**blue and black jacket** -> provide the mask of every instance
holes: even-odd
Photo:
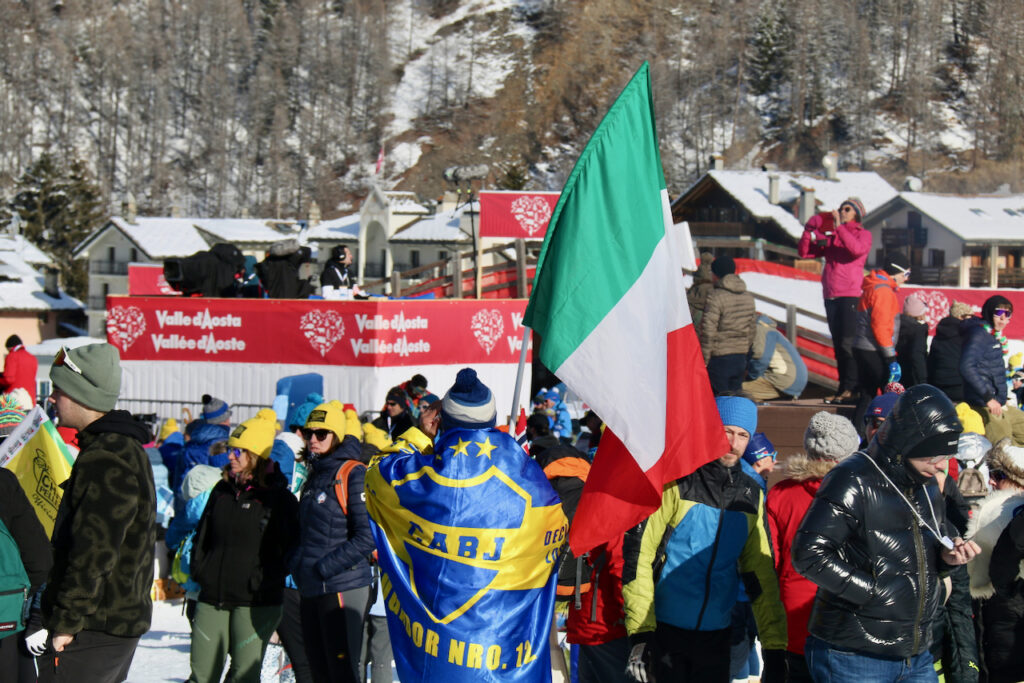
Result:
[[[764,649],[784,650],[787,638],[786,617],[780,596],[764,509],[764,496],[759,485],[736,465],[726,466],[715,460],[665,488],[661,507],[650,518],[627,533],[624,545],[623,591],[627,631],[633,640],[647,638],[661,622],[686,630],[713,631],[729,628],[741,578],[752,605]]]

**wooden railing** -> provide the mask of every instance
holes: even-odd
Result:
[[[511,242],[492,246],[480,252],[481,258],[496,253],[503,261],[479,268],[473,263],[475,255],[473,250],[457,251],[446,260],[435,261],[406,270],[393,270],[389,277],[364,282],[362,288],[369,293],[388,293],[392,296],[413,296],[437,289],[451,289],[451,298],[462,298],[473,294],[463,291],[463,283],[467,280],[483,279],[490,274],[507,270],[511,267],[516,268],[516,297],[527,298],[529,290],[528,268],[537,264],[535,252],[539,252],[542,242],[518,239]],[[479,286],[482,294],[508,287],[506,283]],[[467,269],[464,265],[467,259],[471,262]]]

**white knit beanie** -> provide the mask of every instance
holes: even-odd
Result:
[[[845,417],[824,411],[820,411],[812,416],[804,435],[804,447],[810,457],[816,459],[822,459],[838,461],[857,451],[860,445],[860,438],[851,422]]]

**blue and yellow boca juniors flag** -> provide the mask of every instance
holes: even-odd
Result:
[[[366,498],[382,572],[381,581],[396,667],[402,680],[431,681],[550,681],[549,639],[557,576],[555,571],[568,526],[557,496],[538,465],[529,458],[511,436],[495,429],[474,430],[458,429],[443,433],[430,455],[407,446],[382,460],[366,474]]]

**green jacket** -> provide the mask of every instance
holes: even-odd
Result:
[[[150,593],[153,577],[156,499],[151,466],[141,444],[150,438],[146,428],[135,421],[127,411],[111,411],[78,433],[80,451],[64,489],[53,532],[54,565],[42,601],[43,622],[52,634],[63,633],[74,634],[87,629],[124,637],[139,637],[149,629],[152,612]]]

